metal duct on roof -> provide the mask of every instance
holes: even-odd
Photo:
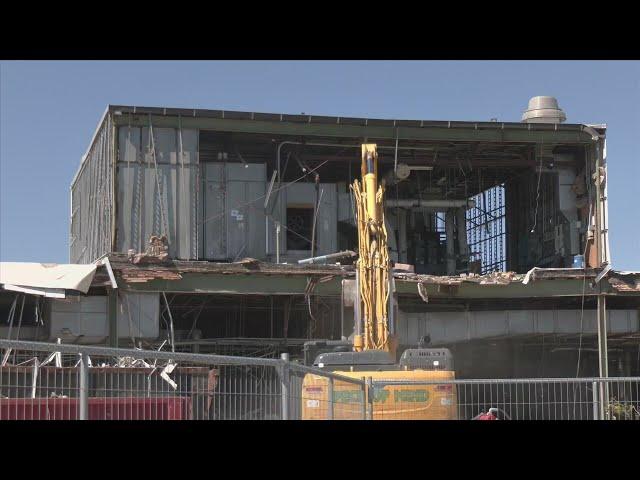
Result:
[[[562,109],[560,109],[557,99],[551,96],[538,96],[530,98],[527,110],[523,113],[522,122],[527,123],[561,123],[566,120],[566,116]]]

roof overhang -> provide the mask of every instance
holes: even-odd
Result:
[[[145,126],[151,121],[155,127],[193,128],[219,131],[281,135],[365,138],[383,140],[464,141],[535,143],[541,142],[564,143],[593,143],[593,127],[581,124],[536,124],[516,122],[405,120],[282,114],[215,110],[125,106],[111,105],[109,110],[116,125]],[[599,133],[604,134],[604,128],[599,124]]]

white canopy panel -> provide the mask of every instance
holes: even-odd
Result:
[[[66,264],[44,263],[10,262],[0,262],[0,282],[6,290],[30,289],[35,291],[33,293],[38,294],[34,289],[42,289],[46,291],[75,290],[86,294],[92,282],[98,265],[92,264]]]

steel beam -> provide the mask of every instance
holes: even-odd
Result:
[[[490,299],[525,298],[546,297],[581,296],[583,292],[583,281],[576,279],[537,280],[526,285],[516,282],[505,285],[491,285],[468,282],[464,282],[457,285],[451,285],[431,283],[423,283],[429,298],[467,298]],[[395,279],[397,293],[404,296],[409,295],[418,296],[418,282],[399,279]],[[585,295],[597,295],[598,291],[588,284],[585,288]]]
[[[215,294],[230,294],[287,295],[304,295],[307,287],[307,275],[288,275],[240,274],[209,274],[185,273],[181,280],[151,280],[147,282],[131,283],[120,282],[120,288],[136,291],[155,292],[189,293],[198,294],[204,293]],[[342,276],[337,276],[327,281],[318,283],[312,293],[319,295],[340,295]]]

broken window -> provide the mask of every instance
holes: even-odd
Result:
[[[467,236],[470,254],[469,267],[470,271],[483,274],[495,271],[506,271],[506,239],[505,216],[505,203],[504,184],[487,189],[472,198],[476,206],[466,211]]]

